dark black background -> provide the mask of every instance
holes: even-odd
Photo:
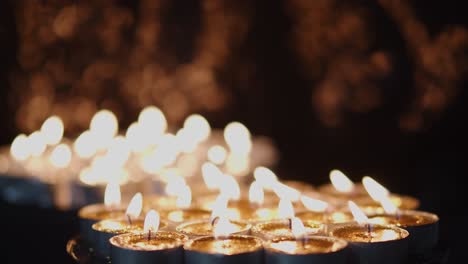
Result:
[[[374,176],[394,192],[411,194],[421,199],[422,209],[436,212],[441,218],[441,240],[451,248],[452,260],[456,259],[459,249],[467,245],[462,238],[467,236],[466,227],[467,219],[464,179],[466,175],[466,150],[463,146],[468,132],[466,128],[467,100],[466,79],[460,86],[461,92],[440,118],[424,129],[416,132],[406,132],[399,129],[397,123],[398,113],[394,110],[401,108],[398,93],[405,93],[405,89],[411,89],[411,73],[397,72],[402,87],[394,91],[396,100],[388,107],[366,114],[350,114],[338,128],[327,128],[319,121],[310,104],[311,85],[303,74],[300,62],[287,41],[291,24],[285,12],[282,1],[257,1],[254,22],[243,49],[244,56],[252,56],[258,67],[262,82],[237,94],[235,99],[237,111],[230,113],[231,118],[244,122],[254,133],[271,136],[278,145],[282,158],[277,170],[282,178],[300,179],[317,184],[326,182],[329,169],[340,168],[357,182],[364,174]],[[0,237],[2,244],[1,254],[6,254],[0,262],[5,263],[24,263],[34,261],[42,263],[72,263],[65,251],[65,243],[76,231],[76,212],[59,212],[54,210],[6,204],[2,202],[0,206]],[[11,90],[7,79],[8,71],[15,65],[17,44],[13,11],[8,1],[1,1],[0,9],[0,144],[8,144],[19,131],[15,129],[12,115],[15,109],[7,105],[7,96]],[[431,30],[436,31],[450,24],[462,24],[467,26],[466,9],[462,8],[459,1],[419,1],[412,1],[419,16]],[[398,51],[401,40],[397,30],[383,18],[376,27],[386,29],[379,33],[382,40],[396,45],[395,52],[401,56],[401,67],[406,69],[404,50]]]

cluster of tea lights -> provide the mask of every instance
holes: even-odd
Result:
[[[355,184],[340,171],[334,170],[329,174],[333,184],[315,188],[305,183],[301,184],[301,191],[291,186],[298,186],[298,182],[281,182],[271,170],[265,167],[257,167],[253,173],[253,181],[244,188],[235,181],[217,181],[217,193],[208,192],[170,206],[159,203],[159,197],[144,198],[137,192],[126,206],[121,203],[119,185],[110,183],[106,186],[104,203],[89,205],[79,211],[81,234],[90,245],[95,255],[115,263],[294,263],[406,263],[411,256],[425,257],[436,246],[438,238],[438,217],[431,213],[414,210],[418,203],[415,198],[391,193],[378,182],[367,176],[362,179],[362,184]],[[181,183],[173,188],[190,195],[190,186]]]
[[[52,116],[45,120],[40,128],[28,135],[20,134],[13,141],[9,149],[0,149],[0,174],[12,175],[31,178],[52,185],[57,206],[66,208],[74,207],[96,201],[95,196],[101,195],[106,183],[117,182],[122,186],[122,195],[127,198],[137,190],[145,194],[167,194],[165,185],[176,185],[183,181],[190,185],[194,194],[206,191],[205,187],[197,188],[203,184],[202,179],[214,178],[220,172],[240,182],[248,180],[247,176],[259,165],[270,166],[276,164],[277,154],[272,141],[266,137],[252,136],[247,128],[239,122],[230,122],[223,130],[213,129],[203,116],[196,114],[191,115],[186,118],[181,128],[169,127],[163,112],[155,106],[148,106],[141,111],[137,119],[126,128],[120,128],[117,117],[112,111],[104,109],[97,112],[90,121],[89,128],[73,138],[63,136],[66,129],[60,117]],[[196,177],[203,173],[203,178]]]
[[[369,176],[362,177],[362,183],[353,183],[343,172],[336,170],[330,171],[330,183],[317,188],[305,182],[280,180],[269,167],[273,166],[277,156],[271,142],[263,138],[253,137],[245,126],[238,122],[229,123],[223,131],[212,130],[206,118],[196,114],[189,116],[178,130],[169,127],[163,114],[157,107],[149,106],[142,110],[137,119],[121,134],[116,116],[110,110],[101,110],[94,115],[87,130],[74,139],[64,138],[64,125],[58,116],[47,118],[39,130],[28,135],[19,134],[11,144],[7,161],[7,169],[15,174],[33,177],[56,186],[59,206],[74,198],[74,192],[68,189],[76,185],[103,193],[103,202],[83,206],[78,213],[81,237],[90,247],[90,252],[98,258],[110,260],[114,263],[294,263],[404,263],[412,256],[427,256],[438,242],[438,217],[432,213],[416,211],[420,202],[414,197],[392,193],[378,182]],[[5,154],[0,161],[5,165]]]

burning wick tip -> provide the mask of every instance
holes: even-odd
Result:
[[[221,219],[219,218],[221,217],[217,216],[212,219],[211,224],[213,226]]]
[[[132,221],[130,215],[127,214],[126,217],[127,215],[127,220],[130,225],[132,225]]]

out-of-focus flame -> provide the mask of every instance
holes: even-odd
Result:
[[[369,223],[369,219],[368,218],[365,214],[354,202],[350,201],[348,201],[348,206],[356,222],[357,222],[360,224],[365,224]]]
[[[253,181],[250,186],[249,191],[249,199],[250,203],[253,203],[259,205],[259,206],[263,204],[264,202],[264,192],[262,187],[258,182],[254,181]]]
[[[114,182],[109,182],[111,183],[108,183],[105,189],[104,198],[104,203],[108,208],[116,207],[120,206],[121,200],[121,195],[120,186],[119,184]]]
[[[291,218],[295,216],[294,208],[292,204],[291,200],[287,199],[280,199],[278,206],[278,217],[283,219],[287,219]]]
[[[175,162],[179,153],[177,147],[177,140],[173,134],[165,134],[162,138],[160,144],[155,148],[149,152],[144,155],[141,160],[141,166],[144,171],[148,173],[156,173]]]
[[[280,182],[276,182],[273,187],[273,190],[277,196],[281,199],[287,199],[295,202],[300,200],[301,194],[298,190]]]
[[[71,161],[72,155],[72,154],[71,150],[69,146],[65,144],[59,144],[59,145],[55,147],[50,156],[49,159],[52,165],[58,168],[63,168],[68,167]]]
[[[145,136],[148,136],[147,140],[156,139],[166,131],[167,127],[167,121],[163,112],[158,108],[154,106],[146,106],[140,113],[138,117],[138,122],[140,126],[141,130]]]
[[[244,176],[248,174],[249,173],[249,169],[250,161],[249,157],[245,155],[238,155],[235,153],[230,153],[227,158],[225,166],[226,167],[226,171],[231,174],[237,176]]]
[[[176,174],[174,174],[167,178],[168,181],[165,188],[165,192],[167,195],[174,196],[178,196],[182,189],[186,184],[186,183],[185,179],[181,176]]]
[[[86,130],[78,136],[78,137],[75,141],[73,147],[75,152],[80,158],[84,159],[91,158],[96,152],[97,151],[96,140],[92,135],[90,131]]]
[[[224,176],[222,172],[218,167],[213,164],[209,162],[205,162],[202,166],[201,171],[202,169],[202,175],[204,182],[208,189],[212,190],[215,189],[219,189]]]
[[[45,136],[39,131],[36,131],[31,134],[28,137],[27,143],[29,148],[30,154],[33,156],[38,157],[42,155],[46,149],[47,145]]]
[[[275,184],[278,180],[277,176],[269,169],[265,167],[256,167],[254,171],[254,177],[257,182],[265,189],[272,190]]]
[[[192,196],[191,190],[189,186],[188,185],[184,185],[179,189],[179,193],[177,194],[176,205],[179,208],[188,208],[191,206]]]
[[[225,127],[224,132],[224,138],[232,153],[235,153],[244,155],[248,154],[251,150],[252,146],[251,135],[248,129],[242,124],[238,122],[231,122]]]
[[[210,125],[206,119],[202,116],[198,114],[192,114],[186,118],[184,122],[183,127],[188,133],[192,135],[195,142],[201,142],[205,140],[209,137],[211,133],[211,129]]]
[[[89,125],[89,129],[96,138],[100,140],[109,140],[113,138],[117,133],[119,129],[119,123],[114,113],[109,110],[104,109],[97,112],[93,117]],[[105,143],[103,142],[96,142],[99,143]]]
[[[109,159],[111,163],[115,166],[124,166],[128,159],[129,159],[131,152],[129,144],[127,140],[122,136],[116,136],[112,141],[106,154],[106,158]]]
[[[89,167],[82,170],[79,175],[80,181],[89,185],[95,185],[112,182],[121,184],[125,184],[129,180],[129,176],[128,171],[124,168],[120,166],[115,166],[112,160],[105,156],[96,156],[92,161]]]
[[[224,174],[223,178],[220,182],[220,194],[228,198],[229,199],[235,200],[239,200],[240,198],[241,193],[240,191],[240,187],[238,183],[234,177],[230,175]]]
[[[141,193],[139,192],[132,197],[132,198],[128,206],[126,211],[126,215],[133,218],[138,218],[142,210],[143,202],[143,198]]]
[[[208,160],[215,164],[220,165],[224,163],[226,159],[227,155],[227,153],[226,149],[222,146],[218,145],[213,145],[215,146],[210,147],[207,153]]]
[[[214,222],[213,232],[216,239],[221,239],[219,238],[227,237],[231,234],[236,232],[238,230],[237,226],[230,222],[228,218],[221,216]]]
[[[16,136],[11,145],[10,149],[10,153],[12,157],[16,160],[22,161],[27,159],[30,155],[28,144],[28,138],[27,136],[23,134],[18,134],[20,135]]]
[[[329,205],[327,202],[321,200],[308,197],[309,196],[302,195],[301,197],[301,201],[302,203],[308,210],[316,212],[322,212],[326,211]]]
[[[362,182],[366,190],[373,200],[377,201],[381,201],[383,199],[387,198],[390,193],[386,188],[376,181],[370,177],[369,176],[365,176],[364,178],[363,176]]]
[[[143,232],[149,234],[150,232],[153,233],[158,231],[160,223],[160,217],[159,213],[154,210],[151,210],[146,214],[144,224],[144,228]]]
[[[144,151],[149,145],[149,143],[147,139],[144,134],[142,126],[137,122],[133,122],[127,129],[125,136],[129,145],[132,150],[133,151],[138,153]]]
[[[351,193],[354,188],[354,184],[344,173],[339,170],[332,170],[330,173],[330,179],[332,184],[337,191],[344,193]]]
[[[195,151],[197,147],[199,142],[196,134],[186,128],[181,128],[181,129],[177,131],[176,136],[178,151],[180,151],[186,153],[191,153]]]
[[[306,230],[304,225],[302,221],[298,218],[296,217],[294,217],[290,219],[291,223],[291,231],[295,238],[298,239],[302,238],[306,234]]]
[[[41,127],[41,132],[44,136],[47,144],[50,145],[55,145],[59,143],[62,139],[64,131],[64,125],[62,120],[57,116],[52,116],[47,119],[44,122]]]
[[[392,201],[389,197],[383,197],[380,201],[382,207],[387,214],[389,214],[393,215],[398,213],[398,208]]]

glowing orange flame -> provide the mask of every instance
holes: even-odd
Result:
[[[154,210],[150,210],[146,215],[144,223],[144,228],[143,232],[145,233],[149,233],[147,234],[150,235],[150,233],[157,232],[159,228],[160,222],[160,217],[159,213]]]
[[[227,151],[226,150],[223,146],[217,145],[215,145],[210,148],[207,153],[208,160],[215,164],[220,165],[224,163],[226,159],[227,155]]]
[[[29,149],[28,146],[28,139],[26,135],[22,134],[19,134],[13,141],[10,148],[10,152],[12,156],[15,160],[23,161],[27,159],[30,155]]]
[[[255,181],[251,183],[249,190],[249,201],[252,203],[254,203],[260,206],[261,205],[264,203],[264,193],[263,189],[259,183]]]
[[[330,179],[332,184],[338,192],[349,193],[354,189],[354,184],[345,174],[338,170],[332,170],[330,173]]]
[[[265,167],[256,167],[254,171],[254,177],[257,182],[265,189],[272,190],[274,185],[278,180],[277,176],[269,169]]]
[[[291,231],[295,238],[297,239],[301,238],[306,234],[306,230],[304,225],[302,221],[298,218],[297,217],[293,217],[290,221],[291,221]]]
[[[312,198],[302,195],[301,197],[301,201],[306,208],[311,211],[318,212],[322,212],[326,211],[329,205],[327,202],[320,200]]]
[[[242,124],[238,122],[231,122],[225,127],[224,132],[224,138],[231,151],[231,152],[235,153],[244,154],[244,155],[250,152],[252,147],[251,136],[250,131]]]
[[[362,182],[366,190],[373,200],[377,201],[381,201],[381,200],[386,198],[391,193],[386,188],[370,177],[369,176],[365,176],[364,178],[363,176]]]
[[[280,199],[278,206],[278,216],[279,218],[286,219],[291,218],[295,216],[294,208],[290,200],[286,199]]]
[[[142,210],[143,202],[143,198],[141,193],[136,193],[132,198],[128,206],[126,211],[126,215],[133,218],[138,218]]]
[[[51,164],[57,168],[64,168],[68,167],[71,161],[72,155],[72,154],[71,150],[69,146],[65,144],[61,144],[57,146],[56,146],[52,152],[50,157],[49,158]]]
[[[59,143],[62,139],[64,131],[64,127],[63,122],[58,116],[52,116],[47,119],[44,122],[41,127],[41,132],[44,136],[47,144],[50,145],[55,145]]]
[[[369,219],[368,218],[365,214],[354,202],[350,201],[348,201],[348,205],[351,212],[356,222],[357,222],[360,224],[365,224],[369,223]]]
[[[108,183],[105,189],[104,200],[104,204],[108,207],[116,207],[120,206],[121,200],[120,184],[113,182],[109,182],[111,183]]]

